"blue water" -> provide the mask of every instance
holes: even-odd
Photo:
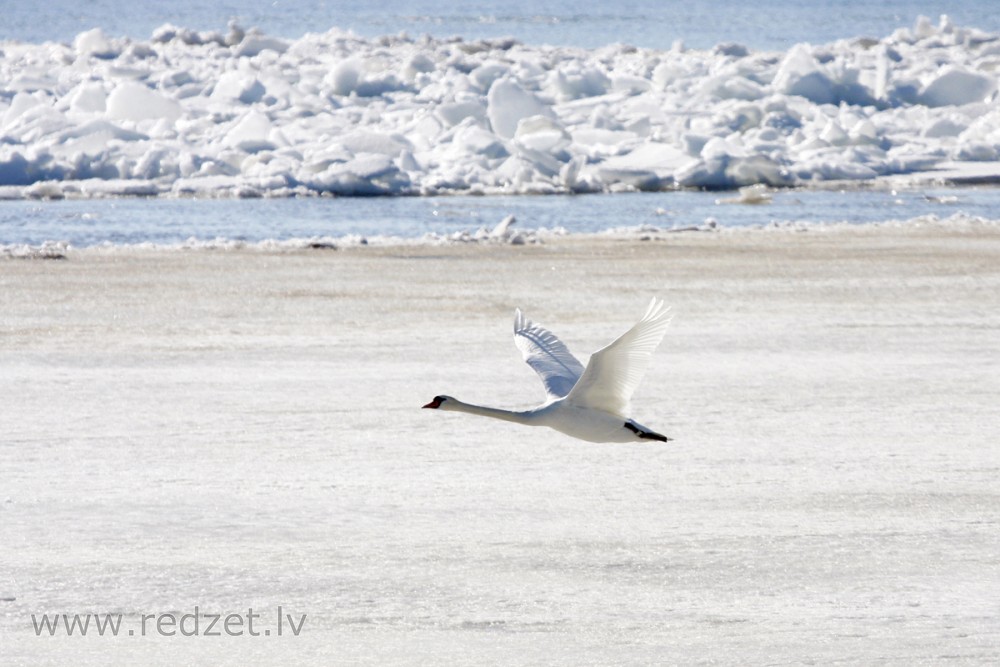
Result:
[[[797,42],[826,43],[837,39],[861,36],[883,37],[899,27],[910,27],[921,13],[937,21],[940,14],[948,14],[956,24],[1000,32],[1000,17],[995,0],[840,0],[747,2],[743,0],[642,0],[613,4],[557,0],[542,3],[526,0],[498,2],[439,0],[393,0],[371,3],[342,0],[182,0],[142,3],[120,0],[50,0],[40,3],[5,0],[0,7],[0,38],[37,42],[52,40],[67,42],[83,30],[101,26],[109,35],[146,39],[155,28],[167,22],[192,29],[224,31],[230,18],[237,18],[244,27],[257,26],[269,34],[291,38],[337,26],[369,37],[406,31],[412,35],[430,34],[440,37],[459,35],[467,39],[510,36],[526,43],[594,47],[616,42],[651,48],[669,48],[677,39],[694,48],[708,48],[720,42],[738,42],[757,49],[786,49]]]
[[[492,227],[509,214],[515,215],[520,228],[563,228],[571,232],[595,232],[621,226],[650,225],[663,228],[697,225],[712,217],[722,226],[751,226],[802,221],[868,223],[907,219],[932,214],[943,218],[959,212],[993,218],[1000,209],[1000,188],[952,188],[894,193],[886,191],[785,191],[776,193],[772,204],[754,206],[717,203],[720,194],[694,191],[600,195],[415,198],[315,198],[232,200],[147,199],[71,200],[48,202],[16,201],[0,202],[0,244],[39,244],[46,241],[65,241],[78,248],[103,244],[180,243],[192,238],[203,240],[222,238],[254,242],[263,240],[377,234],[416,238],[428,233],[443,234]],[[947,204],[927,197],[955,198]]]

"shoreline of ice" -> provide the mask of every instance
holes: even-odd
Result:
[[[335,29],[289,41],[232,26],[226,35],[162,26],[146,41],[108,37],[98,28],[79,34],[72,44],[0,42],[0,199],[102,197],[245,197],[588,193],[685,188],[730,189],[758,183],[779,187],[900,180],[913,183],[1000,183],[1000,110],[997,105],[1000,35],[956,26],[943,16],[937,26],[924,18],[881,39],[862,37],[821,45],[798,44],[785,52],[756,52],[738,44],[721,44],[710,50],[650,50],[618,44],[596,49],[524,45],[509,39],[469,41],[401,35],[367,39]]]
[[[734,227],[720,225],[713,217],[697,223],[662,226],[647,224],[614,227],[598,232],[569,232],[564,227],[515,229],[513,216],[509,216],[492,228],[482,227],[446,233],[427,233],[419,237],[350,234],[341,236],[331,235],[250,241],[218,237],[201,239],[194,237],[175,243],[144,242],[129,244],[104,243],[91,246],[78,247],[64,241],[51,240],[40,244],[0,244],[0,259],[65,260],[73,253],[218,251],[283,252],[315,251],[320,252],[366,248],[469,246],[529,246],[561,241],[588,240],[603,242],[655,242],[686,234],[709,234],[722,236],[743,234],[860,231],[864,230],[933,228],[959,230],[1000,227],[1000,218],[989,218],[958,212],[946,217],[931,214],[903,220],[895,219],[863,223],[836,221],[794,220],[767,224]]]

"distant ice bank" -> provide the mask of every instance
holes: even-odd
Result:
[[[657,51],[617,45],[592,50],[519,44],[511,40],[414,39],[404,35],[367,40],[337,29],[288,42],[232,25],[227,35],[162,26],[146,41],[108,38],[99,28],[79,34],[73,44],[0,42],[0,197],[184,196],[401,195],[595,192],[683,187],[732,188],[759,183],[778,186],[948,170],[949,177],[997,178],[1000,169],[984,166],[1000,153],[1000,107],[996,104],[1000,35],[955,26],[944,16],[937,26],[925,18],[882,39],[860,38],[823,45],[798,44],[786,52],[753,52],[738,44],[721,44],[709,51]]]

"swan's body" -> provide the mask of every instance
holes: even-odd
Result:
[[[545,426],[582,440],[594,442],[628,442],[646,440],[666,441],[670,439],[637,423],[628,416],[631,395],[643,377],[651,355],[662,339],[669,324],[668,311],[660,300],[653,299],[643,318],[627,332],[608,345],[593,354],[586,368],[571,354],[566,346],[551,332],[525,318],[520,311],[516,311],[514,329],[515,341],[525,360],[538,374],[544,383],[547,401],[536,408],[522,411],[512,411],[470,404],[448,396],[440,395],[423,407],[464,412],[528,425]]]

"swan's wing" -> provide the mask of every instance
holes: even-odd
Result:
[[[579,406],[602,410],[627,418],[631,396],[645,374],[652,353],[660,343],[670,322],[668,315],[669,308],[654,298],[642,319],[628,331],[611,343],[593,354],[582,376],[567,397],[567,401]]]
[[[584,372],[584,367],[570,352],[564,343],[553,333],[527,319],[518,308],[515,315],[514,330],[515,342],[525,361],[540,377],[550,398],[560,398],[567,395]]]

